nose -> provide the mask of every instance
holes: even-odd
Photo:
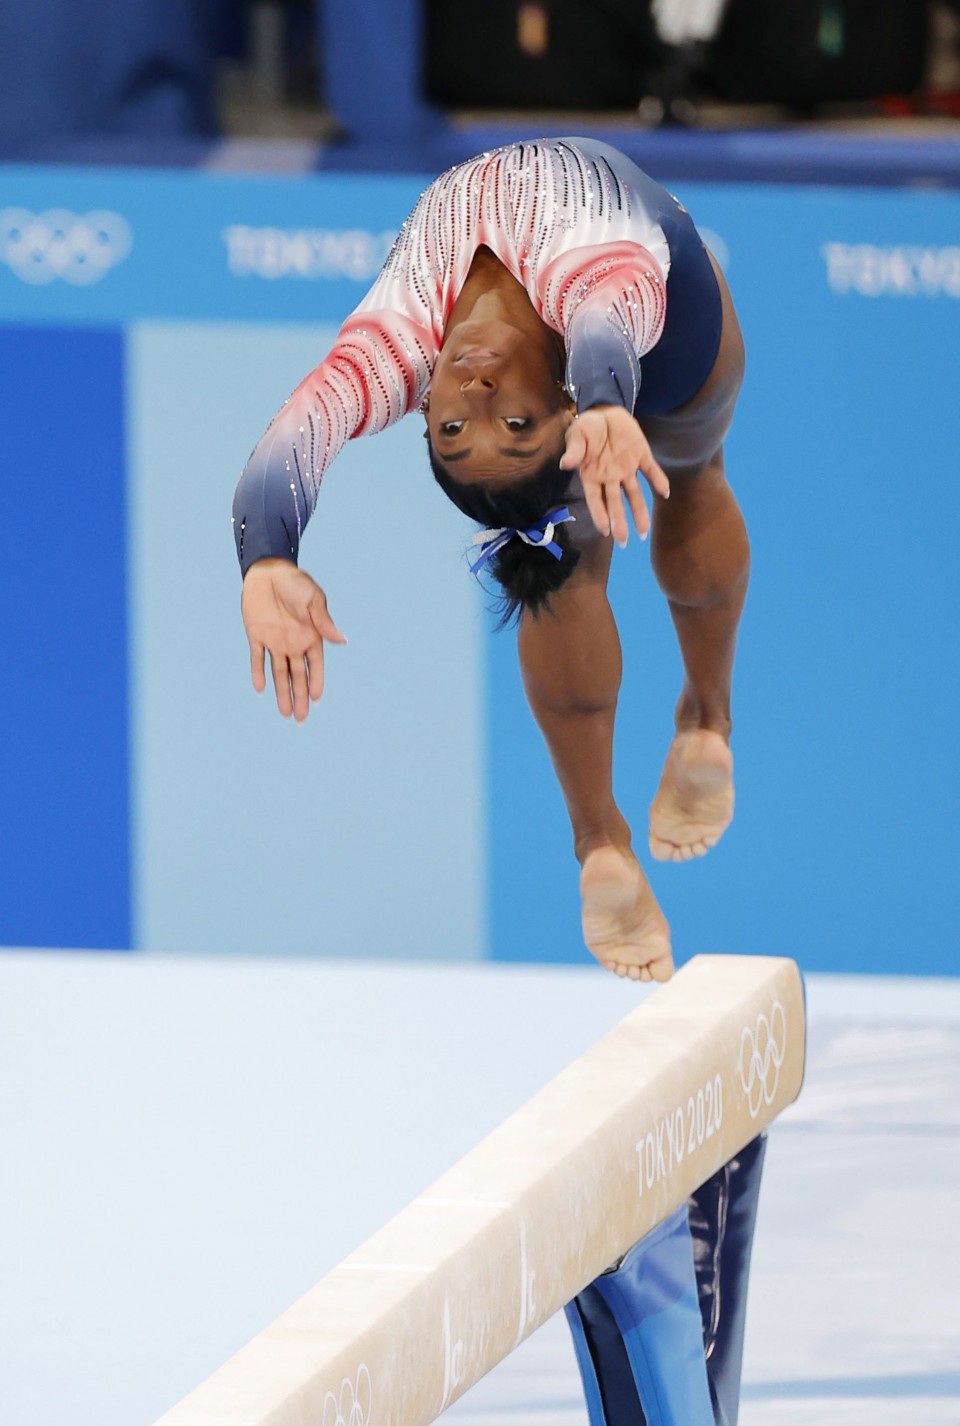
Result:
[[[492,393],[496,391],[496,383],[493,377],[487,373],[480,372],[469,375],[463,375],[460,382],[460,392],[465,395],[473,393],[480,394]]]

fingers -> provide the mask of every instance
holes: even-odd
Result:
[[[560,468],[564,470],[578,469],[586,455],[587,445],[583,429],[579,423],[575,422],[568,429],[566,435],[566,449],[559,462]]]
[[[611,535],[621,548],[625,547],[628,537],[629,525],[624,495],[641,539],[647,539],[650,527],[650,518],[639,482],[635,475],[622,482],[618,479],[607,481],[599,486],[585,485],[584,490],[589,512],[598,531],[604,535]]]
[[[639,481],[635,475],[624,483],[623,489],[626,495],[635,526],[641,539],[646,539],[650,529],[650,519],[647,507]]]
[[[306,719],[310,704],[308,689],[307,664],[305,658],[298,657],[289,661],[289,679],[292,696],[293,715],[296,721],[301,723]]]
[[[265,659],[268,653],[278,709],[283,717],[294,716],[299,723],[307,717],[310,703],[319,700],[324,688],[324,639],[341,645],[348,642],[328,612],[324,591],[305,573],[287,561],[272,560],[253,565],[243,585],[242,614],[250,645],[251,679],[258,692],[266,687]]]
[[[251,675],[253,686],[258,693],[262,693],[266,685],[265,662],[265,647],[261,644],[252,642],[250,646]]]
[[[324,660],[322,640],[318,640],[307,652],[306,661],[308,676],[308,690],[310,699],[313,703],[319,701],[323,691],[324,683]]]
[[[293,711],[293,700],[291,695],[290,678],[290,662],[285,656],[276,654],[271,651],[270,660],[277,704],[278,709],[283,717],[289,718]]]
[[[591,482],[583,481],[583,489],[588,511],[595,527],[602,536],[609,536],[611,532],[610,517],[606,504],[604,488],[600,485]]]
[[[347,640],[344,634],[338,629],[331,616],[328,609],[325,596],[317,586],[307,606],[308,617],[314,628],[321,637],[335,643],[346,644]]]
[[[638,464],[653,490],[664,499],[670,498],[670,484],[667,476],[648,448],[646,458]]]
[[[628,528],[621,484],[617,483],[608,485],[604,489],[604,497],[608,515],[610,532],[613,537],[621,548],[626,546],[628,534]]]
[[[650,515],[637,474],[633,474],[615,485],[605,486],[605,498],[610,517],[611,531],[621,546],[626,544],[628,523],[623,505],[625,495],[637,532],[646,541],[651,527]],[[651,456],[652,473],[648,473],[642,466],[637,473],[646,475],[652,487],[664,500],[670,497],[669,480]]]
[[[271,653],[270,660],[278,710],[284,718],[294,717],[297,722],[303,722],[307,716],[312,695],[311,682],[312,670],[303,657],[288,658]],[[322,671],[319,684],[322,692]]]
[[[585,413],[567,429],[565,453],[560,462],[561,468],[579,470],[589,513],[598,533],[614,537],[622,548],[628,538],[628,518],[625,499],[640,537],[646,539],[650,528],[650,518],[638,476],[643,475],[656,493],[669,498],[669,481],[654,456],[640,426],[629,413],[619,410],[603,414],[598,410]]]
[[[308,715],[310,703],[319,701],[324,685],[323,641],[318,640],[305,654],[289,657],[271,652],[270,661],[278,709],[285,718],[294,717],[297,722],[303,722]]]

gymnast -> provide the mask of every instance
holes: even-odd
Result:
[[[319,584],[297,566],[300,536],[314,509],[324,470],[349,438],[379,431],[410,412],[423,412],[430,465],[443,492],[479,526],[471,569],[492,573],[501,588],[504,622],[517,621],[520,663],[527,699],[548,746],[569,812],[580,877],[584,939],[590,951],[611,971],[637,979],[666,980],[672,971],[669,927],[633,850],[629,828],[613,797],[611,749],[623,658],[606,588],[613,546],[626,546],[629,517],[644,540],[652,526],[639,475],[653,492],[651,563],[672,615],[685,672],[665,765],[649,814],[649,847],[655,859],[684,860],[703,854],[718,841],[733,815],[730,696],[736,634],[748,580],[749,548],[743,519],[724,472],[723,445],[743,376],[743,343],[727,284],[684,207],[618,151],[595,141],[575,138],[514,143],[452,168],[427,187],[405,223],[374,286],[343,325],[331,353],[297,388],[255,448],[236,490],[233,527],[243,576],[242,605],[254,687],[264,691],[268,651],[279,711],[302,721],[323,690],[324,642],[344,643]],[[391,520],[403,532],[402,496]]]

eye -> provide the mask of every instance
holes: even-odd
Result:
[[[454,420],[439,423],[439,433],[445,436],[452,436],[458,434],[463,426],[463,420]]]
[[[529,418],[521,417],[504,417],[507,428],[512,431],[522,431],[528,428],[531,424]]]

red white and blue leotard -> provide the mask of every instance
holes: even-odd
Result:
[[[373,287],[343,325],[331,353],[298,386],[254,450],[238,486],[234,504],[235,537],[242,570],[266,554],[296,560],[301,532],[314,510],[323,473],[349,438],[378,432],[418,407],[427,391],[447,321],[480,246],[488,248],[523,287],[542,321],[563,336],[567,357],[567,383],[581,411],[604,401],[651,411],[640,399],[642,361],[659,346],[673,352],[658,409],[669,410],[691,396],[708,374],[719,340],[719,296],[709,263],[689,216],[677,201],[614,149],[587,139],[514,143],[455,167],[430,184],[407,219]],[[673,321],[674,294],[683,286],[686,310],[695,287],[694,313],[681,323]],[[688,276],[677,284],[678,264]]]

